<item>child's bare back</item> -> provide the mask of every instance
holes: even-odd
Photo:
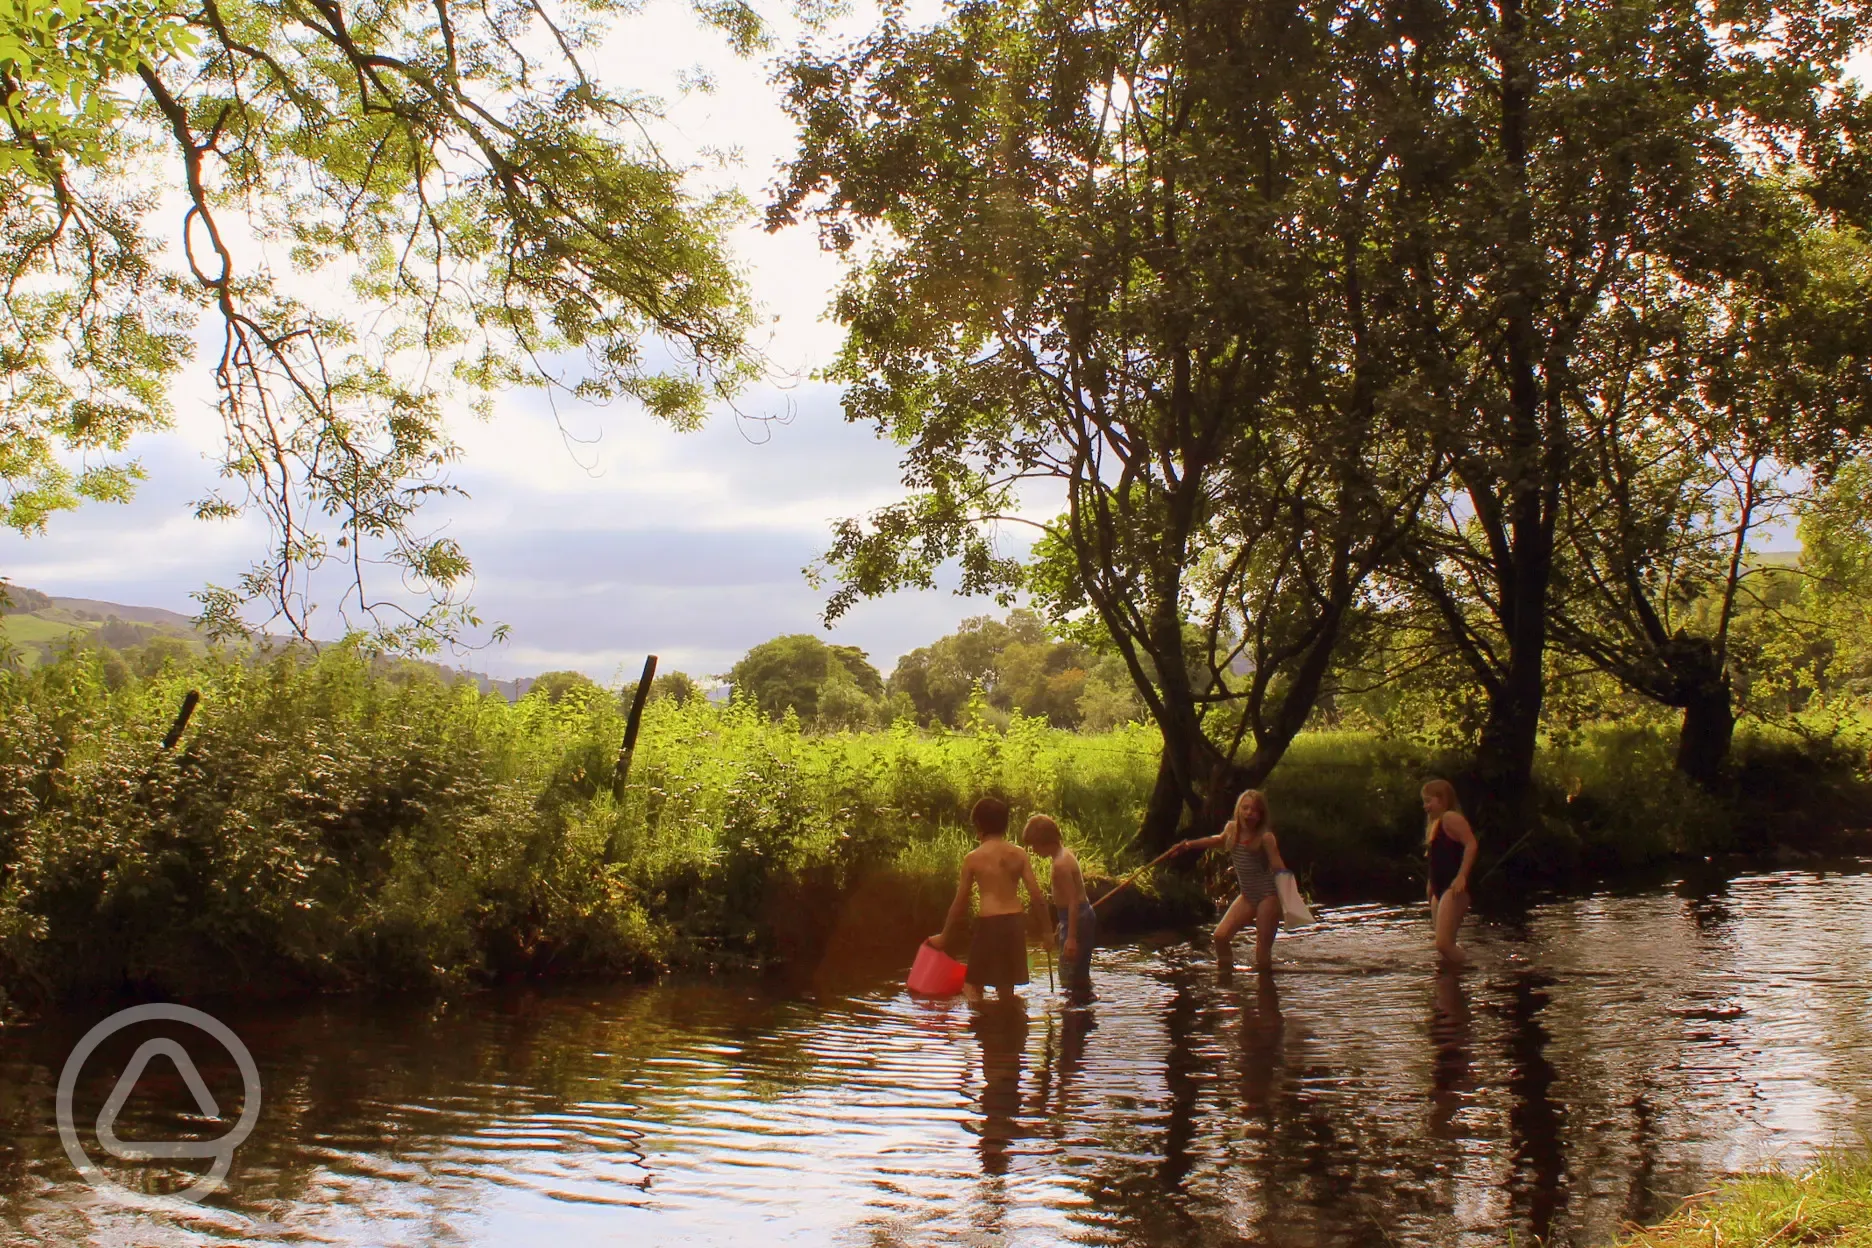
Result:
[[[1018,846],[999,837],[985,841],[965,857],[965,870],[979,890],[979,915],[983,917],[1021,913],[1023,909],[1018,889],[1024,880],[1032,896],[1040,896],[1040,891],[1028,854]]]

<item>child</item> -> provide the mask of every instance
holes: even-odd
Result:
[[[971,1004],[981,1001],[983,987],[995,987],[999,995],[1009,997],[1017,985],[1029,982],[1025,922],[1017,887],[1024,883],[1035,917],[1042,917],[1043,897],[1026,851],[1005,840],[1009,814],[1006,803],[988,796],[975,803],[970,816],[980,844],[964,858],[957,891],[942,932],[928,940],[939,951],[967,913],[971,885],[980,889],[980,903],[963,992]],[[1053,934],[1049,926],[1043,936],[1049,951],[1053,946]]]
[[[1096,914],[1086,895],[1081,871],[1075,855],[1064,846],[1060,830],[1055,820],[1043,813],[1030,817],[1023,830],[1021,842],[1051,859],[1052,902],[1058,925],[1056,938],[1060,951],[1060,980],[1070,995],[1090,998],[1090,960],[1096,937]]]
[[[1215,931],[1213,939],[1219,974],[1226,979],[1232,972],[1232,938],[1252,921],[1256,929],[1255,966],[1262,971],[1271,969],[1271,949],[1281,921],[1281,908],[1276,893],[1275,874],[1286,869],[1272,828],[1265,796],[1257,790],[1247,790],[1238,797],[1232,818],[1219,836],[1187,840],[1178,844],[1177,850],[1201,850],[1219,846],[1229,852],[1240,890]]]
[[[1467,956],[1456,940],[1460,926],[1470,906],[1469,879],[1479,848],[1473,829],[1462,812],[1454,787],[1444,779],[1432,779],[1424,784],[1421,795],[1426,822],[1425,841],[1429,872],[1427,895],[1431,908],[1436,948],[1442,965],[1461,968]]]

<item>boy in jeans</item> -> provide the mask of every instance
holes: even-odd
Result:
[[[1028,983],[1025,918],[1017,889],[1024,884],[1035,917],[1044,920],[1044,899],[1027,853],[1006,840],[1009,811],[1005,802],[988,796],[974,804],[970,817],[980,844],[964,858],[957,891],[941,933],[928,939],[933,948],[944,949],[948,934],[957,930],[968,910],[971,888],[980,889],[980,902],[963,991],[969,1002],[980,1002],[985,987],[993,987],[1005,998],[1017,985]],[[1045,944],[1050,951],[1054,944],[1052,928],[1043,922]]]
[[[1057,822],[1047,815],[1037,814],[1029,819],[1022,832],[1023,843],[1051,860],[1052,903],[1057,917],[1061,983],[1070,996],[1087,999],[1091,996],[1089,975],[1091,954],[1096,938],[1096,914],[1086,895],[1081,871],[1075,855],[1065,847]]]

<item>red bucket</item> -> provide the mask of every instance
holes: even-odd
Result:
[[[961,991],[966,977],[966,967],[935,947],[926,942],[921,946],[908,978],[908,988],[911,993],[927,996],[945,997],[955,995]]]

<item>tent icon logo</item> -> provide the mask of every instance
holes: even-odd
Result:
[[[72,1164],[95,1190],[131,1204],[148,1205],[150,1197],[136,1195],[108,1179],[85,1152],[75,1127],[73,1102],[77,1081],[85,1062],[104,1040],[126,1027],[145,1021],[164,1020],[186,1024],[209,1035],[233,1056],[244,1083],[240,1117],[231,1130],[217,1139],[202,1141],[124,1141],[116,1134],[116,1120],[151,1061],[161,1056],[173,1064],[204,1118],[222,1119],[221,1110],[188,1052],[176,1039],[156,1038],[145,1041],[135,1052],[96,1118],[97,1143],[110,1155],[124,1161],[213,1158],[209,1171],[176,1197],[198,1202],[219,1189],[230,1170],[234,1151],[248,1138],[258,1120],[261,1091],[257,1067],[248,1049],[230,1028],[206,1012],[177,1004],[157,1003],[128,1008],[105,1018],[89,1030],[70,1054],[62,1071],[55,1101],[59,1137]]]

